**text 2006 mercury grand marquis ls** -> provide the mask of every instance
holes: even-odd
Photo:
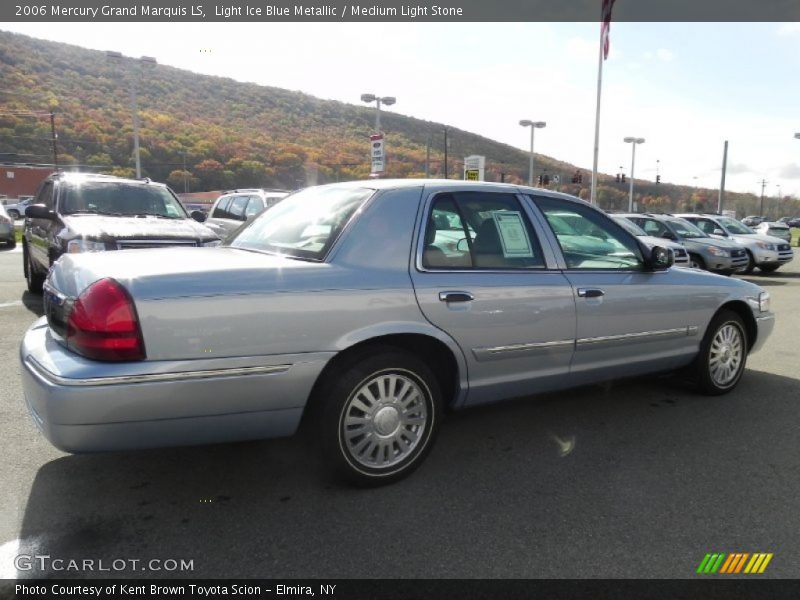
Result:
[[[25,398],[34,421],[57,448],[77,452],[195,444],[292,435],[302,420],[313,428],[336,469],[359,484],[377,484],[397,480],[417,467],[431,448],[445,408],[457,408],[608,379],[688,367],[703,392],[718,395],[733,390],[742,375],[748,353],[761,346],[774,326],[767,293],[751,283],[672,266],[671,252],[662,248],[649,249],[598,209],[574,197],[531,188],[499,184],[417,180],[384,180],[313,187],[296,193],[257,218],[224,247],[151,250],[65,255],[53,266],[45,285],[45,316],[28,329],[21,346]],[[563,218],[591,221],[593,237],[556,234],[550,223]]]

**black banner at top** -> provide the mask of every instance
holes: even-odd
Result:
[[[0,5],[0,22],[258,22],[585,22],[600,21],[602,0],[405,0],[206,0],[4,0]],[[613,21],[644,22],[693,22],[800,21],[800,3],[796,0],[616,0],[613,12]]]

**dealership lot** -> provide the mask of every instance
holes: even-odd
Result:
[[[774,552],[766,577],[799,577],[799,543],[793,530],[800,503],[800,455],[798,451],[800,324],[800,267],[796,261],[769,276],[746,276],[771,292],[778,323],[766,347],[751,358],[743,381],[731,395],[715,398],[699,396],[674,378],[628,381],[526,399],[451,415],[430,458],[410,479],[379,490],[357,490],[332,482],[303,438],[202,447],[70,457],[51,447],[30,422],[22,403],[17,348],[24,331],[41,311],[41,299],[24,292],[20,252],[0,250],[0,361],[0,434],[4,443],[0,469],[0,578],[39,576],[42,572],[14,569],[15,556],[46,555],[67,560],[124,561],[130,575],[130,560],[192,561],[192,573],[149,570],[141,574],[161,576],[250,577],[691,577],[707,552]],[[82,571],[71,576],[109,575]]]

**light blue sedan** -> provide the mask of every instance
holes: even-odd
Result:
[[[597,208],[569,195],[514,185],[434,180],[374,180],[307,188],[260,215],[223,246],[65,255],[54,264],[45,285],[45,316],[28,329],[20,348],[25,399],[34,421],[54,446],[70,452],[102,451],[291,436],[301,423],[315,431],[332,466],[357,484],[376,485],[401,479],[417,467],[430,450],[446,408],[454,409],[611,379],[686,368],[707,395],[732,391],[743,375],[747,357],[764,343],[774,326],[768,293],[752,283],[697,271],[671,268],[672,254],[661,247],[648,248]],[[556,223],[566,218],[597,233],[605,243],[576,243],[576,239],[561,239]]]

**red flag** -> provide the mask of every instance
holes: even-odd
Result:
[[[611,17],[613,5],[615,0],[603,0],[602,9],[602,27],[601,32],[603,43],[603,50],[604,60],[607,59],[609,51],[609,38]]]

